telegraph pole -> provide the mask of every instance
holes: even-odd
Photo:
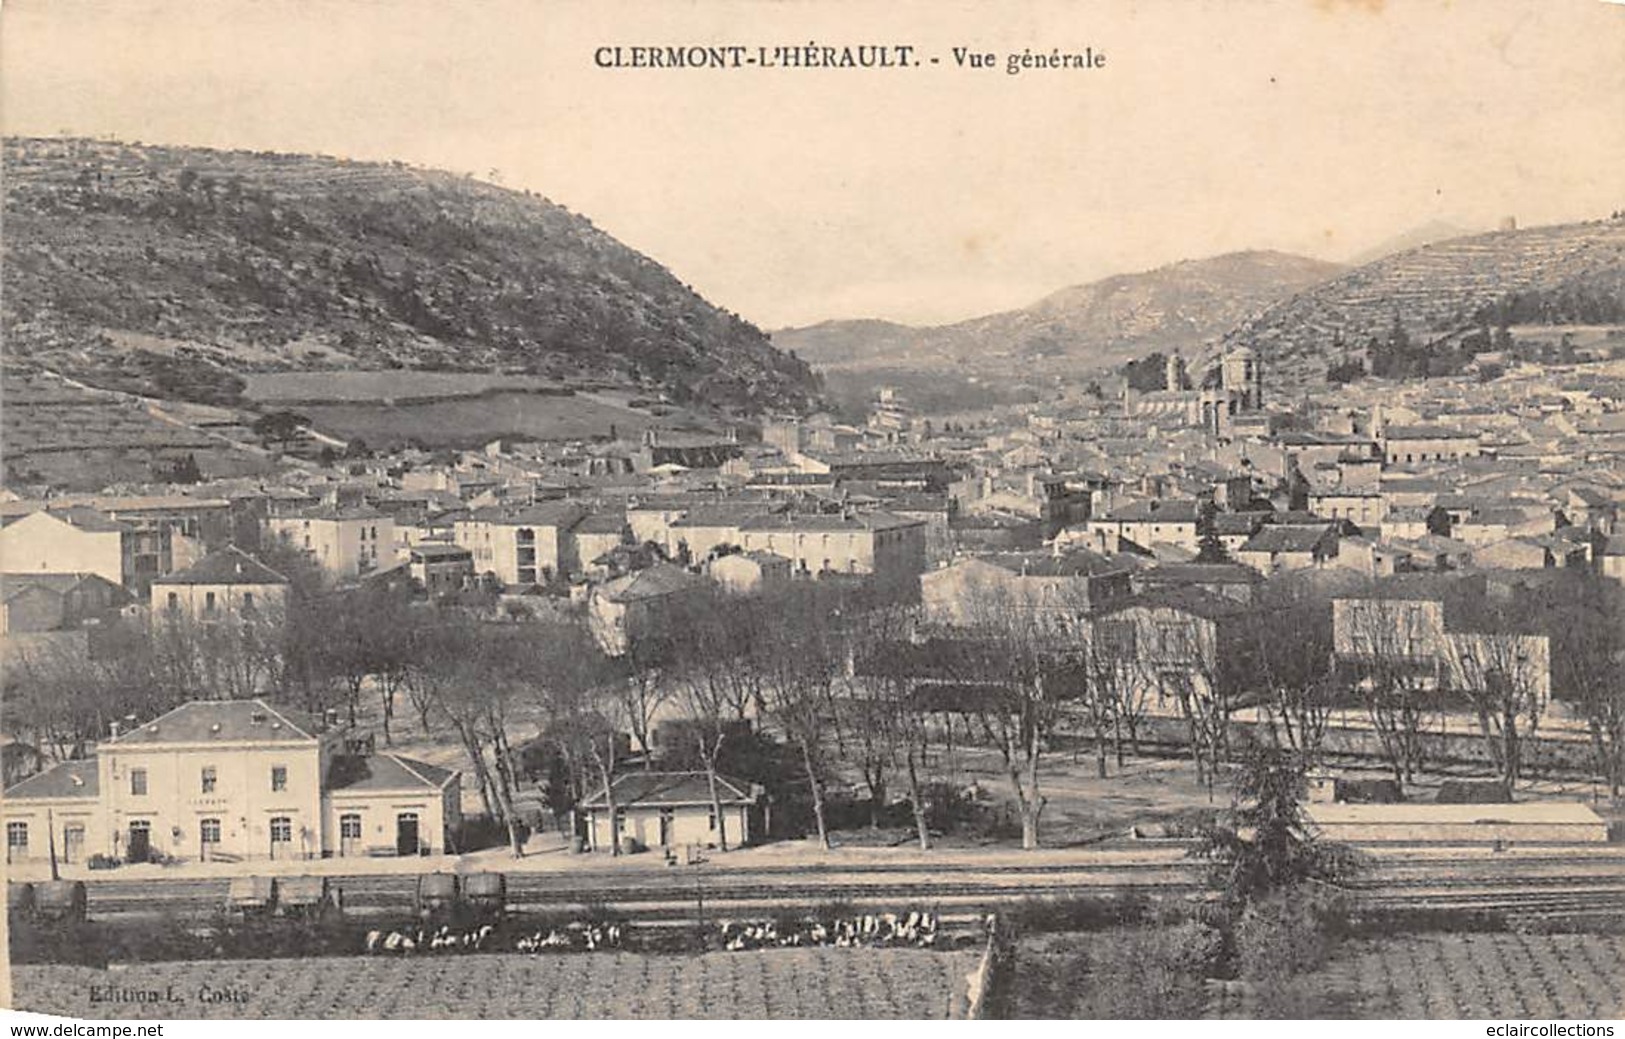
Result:
[[[54,815],[52,809],[47,807],[48,845],[50,857],[51,877],[53,883],[60,880],[55,842]]]

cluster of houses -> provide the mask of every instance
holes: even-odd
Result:
[[[1512,374],[1486,388],[1466,379],[1424,390],[1339,388],[1289,404],[1265,397],[1263,363],[1237,351],[1197,384],[1172,360],[1165,392],[1115,400],[1080,393],[955,424],[916,414],[898,393],[883,393],[865,425],[820,416],[765,421],[760,438],[648,432],[640,441],[494,442],[478,450],[434,453],[410,448],[289,470],[276,479],[229,479],[74,496],[16,487],[0,495],[0,651],[7,659],[43,649],[89,653],[86,634],[112,615],[255,623],[290,609],[288,579],[262,558],[271,543],[302,552],[337,585],[393,580],[430,599],[481,589],[510,601],[545,595],[585,606],[603,648],[618,653],[630,629],[694,589],[716,587],[742,596],[796,580],[864,584],[922,605],[944,624],[968,624],[976,592],[991,588],[1046,615],[1058,630],[1084,616],[1121,641],[1130,618],[1154,632],[1164,672],[1198,670],[1190,654],[1219,652],[1226,631],[1247,619],[1260,583],[1285,571],[1369,582],[1363,598],[1423,609],[1417,654],[1460,659],[1463,631],[1443,604],[1464,593],[1452,578],[1480,576],[1482,596],[1536,570],[1580,569],[1625,582],[1625,537],[1615,531],[1625,486],[1625,386],[1578,374],[1566,381]],[[457,776],[393,756],[362,753],[320,724],[249,701],[197,703],[107,738],[96,757],[30,777],[6,792],[8,850],[36,855],[47,810],[57,817],[62,854],[128,856],[134,848],[191,856],[371,853],[443,848],[456,812]],[[1344,595],[1337,606],[1339,647],[1351,651],[1357,611],[1369,608]]]

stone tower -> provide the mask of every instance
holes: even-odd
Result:
[[[1248,411],[1261,409],[1263,402],[1263,365],[1251,348],[1241,347],[1225,355],[1221,365],[1221,385],[1235,402],[1237,410]]]
[[[1177,351],[1167,357],[1165,365],[1165,390],[1170,391],[1184,391],[1187,387],[1187,373],[1185,361]]]

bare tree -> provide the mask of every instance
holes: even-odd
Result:
[[[656,617],[652,623],[643,625],[628,633],[626,652],[617,660],[625,677],[619,693],[617,706],[631,735],[641,749],[645,770],[652,766],[652,729],[656,714],[673,696],[670,679],[680,660],[679,647],[673,642],[674,626]]]
[[[764,622],[758,626],[757,656],[764,673],[769,710],[799,752],[810,793],[820,848],[830,848],[824,798],[825,764],[823,760],[825,739],[830,733],[834,711],[833,685],[844,664],[844,652],[838,648],[839,601],[808,585],[798,585],[764,596],[755,603]]]
[[[9,732],[29,736],[42,753],[59,760],[82,757],[90,745],[107,735],[112,722],[132,715],[145,721],[187,700],[187,693],[163,682],[155,667],[151,634],[145,627],[120,623],[98,633],[95,642],[56,645],[17,654],[6,664],[0,716]]]
[[[457,611],[445,611],[437,617],[435,625],[418,631],[419,644],[434,650],[418,657],[404,680],[412,695],[429,705],[424,712],[437,714],[449,723],[462,745],[488,818],[507,825],[516,856],[522,852],[513,811],[514,778],[506,744],[506,724],[510,703],[518,693],[523,678],[522,653],[507,626],[486,625]]]
[[[310,605],[324,617],[324,635],[316,658],[323,673],[340,682],[348,694],[346,700],[350,723],[355,725],[362,694],[370,678],[379,690],[383,732],[386,745],[392,743],[392,726],[398,692],[405,683],[414,644],[413,630],[417,622],[416,610],[401,596],[391,590],[369,588],[330,596]]]
[[[1120,711],[1131,716],[1144,710],[1141,701],[1155,699],[1176,710],[1184,722],[1191,759],[1199,781],[1212,788],[1228,748],[1230,716],[1247,674],[1237,650],[1237,630],[1244,609],[1215,597],[1185,594],[1163,597],[1147,597],[1110,610],[1093,620],[1089,664],[1097,684],[1114,686]]]
[[[857,746],[861,769],[875,809],[884,800],[887,776],[900,766],[907,786],[919,847],[929,851],[931,841],[922,778],[929,755],[929,730],[913,694],[908,650],[920,620],[916,608],[896,601],[872,604],[843,629],[843,640],[850,663],[844,670],[848,689],[841,701],[838,717],[851,742]]]
[[[753,705],[760,714],[765,703],[759,653],[762,641],[759,637],[760,614],[749,600],[732,598],[716,593],[698,593],[670,603],[660,623],[668,626],[679,664],[673,699],[687,717],[695,748],[705,771],[717,830],[718,849],[728,851],[726,817],[721,805],[718,764],[727,738],[744,721]]]
[[[1552,642],[1553,693],[1571,701],[1585,720],[1598,776],[1606,783],[1612,797],[1618,798],[1625,787],[1625,585],[1596,575],[1575,575],[1531,610],[1547,618]]]
[[[622,675],[601,653],[586,625],[564,621],[532,626],[531,644],[536,648],[531,689],[548,720],[546,734],[569,764],[584,771],[589,765],[598,780],[610,822],[612,856],[621,854],[615,786],[621,736],[641,712],[643,701],[632,684],[622,680]],[[647,716],[640,716],[646,732]]]
[[[1549,641],[1543,636],[1520,633],[1508,611],[1486,603],[1471,632],[1454,633],[1445,643],[1445,688],[1463,696],[1476,716],[1490,760],[1510,792],[1521,778],[1525,743],[1534,739],[1550,692]]]
[[[971,634],[963,642],[959,663],[968,682],[987,682],[978,716],[983,732],[1000,754],[1021,819],[1023,849],[1039,847],[1041,815],[1046,803],[1040,784],[1040,765],[1065,704],[1078,699],[1087,683],[1086,667],[1074,646],[1057,651],[1052,634],[1027,603],[1019,602],[995,587],[978,590],[967,602],[966,614]]]
[[[1439,655],[1444,637],[1441,603],[1371,597],[1334,601],[1334,631],[1342,681],[1350,687],[1369,718],[1395,779],[1402,784],[1411,783],[1426,759],[1426,739],[1431,723],[1439,716],[1441,671]]]
[[[481,624],[471,657],[465,662],[463,680],[446,687],[443,706],[477,770],[488,772],[486,780],[495,796],[499,822],[505,823],[514,857],[523,857],[523,843],[514,799],[518,784],[513,754],[508,737],[511,710],[528,685],[532,659],[530,633],[520,626]],[[487,745],[490,753],[489,767],[486,762]]]
[[[1254,608],[1242,618],[1234,645],[1238,671],[1246,675],[1250,686],[1262,694],[1261,709],[1267,727],[1276,744],[1294,752],[1298,760],[1311,763],[1318,759],[1335,706],[1334,656],[1331,602],[1309,583],[1284,574],[1267,581],[1253,602]]]

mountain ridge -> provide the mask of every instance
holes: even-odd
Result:
[[[1244,316],[1281,297],[1326,280],[1345,269],[1339,264],[1268,250],[1246,250],[1198,260],[1186,260],[1145,271],[1117,275],[1055,291],[1024,307],[937,326],[912,326],[875,319],[839,320],[772,332],[774,342],[816,365],[846,368],[910,366],[936,361],[972,369],[1011,362],[1115,364],[1151,349],[1195,349],[1225,333]]]
[[[605,380],[742,413],[806,409],[817,397],[817,380],[807,365],[776,350],[761,329],[701,298],[667,269],[548,199],[441,171],[317,156],[153,146],[62,138],[5,139],[4,311],[9,363],[51,368],[94,385],[217,403],[237,401],[243,372],[336,368],[507,371],[571,380]]]

